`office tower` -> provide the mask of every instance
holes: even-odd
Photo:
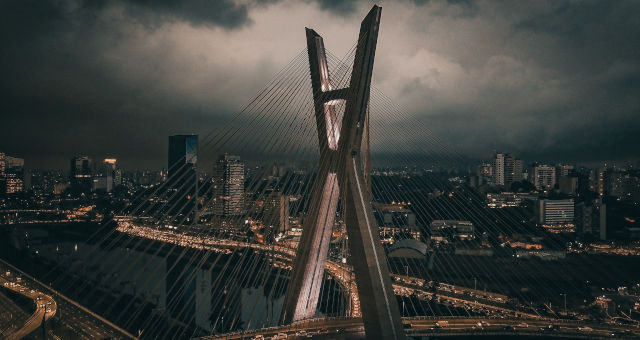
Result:
[[[523,165],[522,160],[516,158],[510,154],[506,154],[504,160],[504,183],[509,189],[513,183],[522,181],[523,177]]]
[[[556,183],[555,180],[556,179],[555,172],[555,167],[547,165],[534,165],[531,169],[528,180],[533,184],[534,184],[537,189],[541,190],[550,189],[554,187]]]
[[[594,206],[598,212],[598,216],[597,216],[599,224],[599,232],[600,240],[603,241],[607,239],[607,216],[606,212],[607,212],[605,203],[603,203],[602,198],[598,198],[595,202]]]
[[[1,193],[12,194],[24,191],[25,188],[24,183],[24,159],[9,156],[3,153],[0,153],[0,187]]]
[[[607,169],[606,164],[604,167],[600,167],[595,170],[594,172],[595,176],[594,181],[594,188],[597,194],[601,197],[603,196],[605,192],[604,193],[605,185],[604,176]]]
[[[289,197],[280,192],[272,191],[266,197],[263,203],[263,216],[262,220],[264,225],[273,228],[279,232],[285,232],[289,230]]]
[[[558,200],[544,199],[540,199],[536,208],[536,217],[539,224],[546,225],[550,225],[554,226],[570,224],[574,223],[574,210],[575,208],[573,199],[562,199]]]
[[[505,183],[504,172],[505,174],[505,154],[497,153],[494,157],[492,162],[493,170],[493,183],[491,184],[498,185],[504,185]]]
[[[494,157],[492,163],[493,185],[503,185],[510,189],[512,183],[522,181],[523,177],[523,165],[522,161],[511,154],[506,153],[497,153]]]
[[[195,172],[197,163],[198,139],[198,135],[175,135],[169,137],[168,164],[168,178],[175,178],[179,175],[184,174],[185,171],[191,171]]]
[[[174,135],[169,137],[168,154],[168,169],[167,188],[175,193],[170,195],[168,208],[176,215],[183,214],[187,215],[193,210],[197,219],[197,195],[198,191],[197,170],[198,135]],[[184,202],[180,201],[187,201],[190,203]]]
[[[70,181],[71,185],[79,188],[84,191],[88,191],[92,189],[93,182],[92,177],[92,161],[89,157],[85,156],[75,156],[71,159],[70,174]]]
[[[115,179],[117,167],[117,160],[112,158],[108,158],[97,164],[93,178],[93,190],[104,190],[110,193],[117,184]]]
[[[603,173],[603,193],[609,196],[620,197],[625,194],[624,190],[624,186],[625,174],[621,171],[617,171],[613,169],[609,169]]]
[[[561,177],[565,177],[574,176],[575,174],[575,168],[573,165],[565,164],[558,164],[555,166],[556,170],[555,172],[556,176],[556,183],[559,183]]]
[[[223,154],[216,163],[214,169],[213,188],[215,197],[214,202],[214,214],[224,216],[233,216],[242,214],[244,211],[244,164],[238,156]]]
[[[583,235],[589,234],[596,238],[596,236],[601,240],[606,240],[607,228],[606,205],[601,198],[576,203],[575,208],[576,231]]]
[[[105,166],[110,166],[111,169],[113,173],[113,187],[118,186],[122,184],[122,173],[121,169],[118,168],[117,163],[117,159],[111,158],[107,158],[102,162],[105,163]]]
[[[5,158],[5,154],[1,152],[0,153],[0,196],[4,196],[5,193],[6,195],[6,186],[5,171],[6,163]]]

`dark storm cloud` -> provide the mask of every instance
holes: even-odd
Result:
[[[262,86],[304,46],[303,26],[315,27],[325,36],[326,47],[340,55],[353,45],[361,18],[371,6],[371,1],[150,1],[5,1],[0,3],[0,113],[0,151],[24,157],[31,166],[65,166],[70,155],[84,153],[97,157],[116,156],[131,167],[164,165],[166,154],[166,136],[170,134],[207,131],[248,101]],[[640,28],[640,3],[631,1],[552,1],[546,2],[428,1],[383,2],[383,17],[373,83],[425,124],[461,152],[476,157],[488,156],[494,149],[515,152],[529,160],[544,159],[588,160],[637,158],[640,145],[640,98]],[[411,142],[419,148],[426,138],[416,134]],[[396,117],[398,126],[407,126],[403,117]]]
[[[429,125],[456,146],[461,146],[465,151],[487,156],[493,149],[517,152],[529,160],[592,160],[638,158],[640,135],[636,131],[640,118],[640,73],[640,39],[640,24],[637,14],[640,6],[638,2],[581,1],[521,2],[471,2],[475,13],[470,16],[459,15],[464,7],[431,1],[424,4],[431,15],[416,15],[409,25],[422,34],[422,39],[416,37],[409,46],[422,45],[416,52],[424,55],[409,64],[412,76],[398,95],[417,112],[423,112]]]
[[[350,0],[317,0],[313,2],[317,3],[320,9],[325,10],[337,15],[344,16],[349,16],[355,13],[358,8],[358,4],[366,1]]]
[[[72,154],[87,153],[98,157],[116,154],[121,157],[135,160],[135,167],[150,162],[156,166],[165,153],[158,145],[164,145],[167,134],[183,129],[189,130],[197,122],[202,122],[202,109],[177,96],[153,96],[146,92],[159,90],[149,75],[136,83],[130,83],[128,77],[113,69],[106,55],[111,50],[124,48],[123,55],[115,56],[125,65],[136,51],[122,42],[158,29],[167,22],[186,21],[195,26],[206,26],[212,28],[237,29],[250,23],[247,6],[225,1],[143,1],[121,2],[77,1],[7,1],[0,5],[0,26],[3,49],[0,59],[3,76],[0,85],[2,104],[2,149],[29,158],[32,166],[45,166],[52,162],[61,167]],[[144,65],[136,65],[136,72],[150,74],[161,72],[162,55]],[[181,112],[177,120],[175,112]]]
[[[134,0],[129,2],[135,6],[128,6],[134,11],[139,9],[152,11],[159,16],[153,19],[162,23],[169,19],[181,20],[189,22],[195,25],[219,26],[227,28],[236,28],[245,24],[249,21],[247,5],[236,4],[231,0],[218,0],[214,1],[202,0],[185,0],[181,1],[169,0]]]

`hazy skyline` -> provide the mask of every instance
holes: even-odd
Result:
[[[66,167],[72,154],[117,157],[125,167],[166,167],[167,135],[211,131],[226,116],[240,109],[286,64],[305,47],[304,26],[312,27],[325,37],[326,47],[338,56],[346,53],[355,42],[360,21],[374,2],[365,1],[182,1],[177,6],[168,1],[69,1],[5,1],[0,4],[1,43],[4,49],[0,55],[2,122],[0,126],[0,151],[26,159],[27,167]],[[372,83],[409,112],[408,122],[416,116],[461,153],[473,158],[488,158],[493,150],[512,152],[526,159],[582,161],[638,159],[640,111],[640,18],[640,1],[534,1],[529,2],[461,1],[379,1],[384,10]]]

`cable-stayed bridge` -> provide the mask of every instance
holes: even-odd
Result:
[[[423,120],[408,114],[371,84],[382,9],[375,5],[364,19],[355,45],[342,59],[325,50],[323,38],[314,30],[306,29],[307,45],[249,104],[223,124],[199,136],[178,136],[184,149],[170,149],[169,177],[162,183],[131,194],[130,204],[88,237],[67,254],[42,246],[57,257],[42,281],[71,296],[137,337],[148,339],[298,337],[359,337],[393,339],[428,336],[551,336],[573,338],[638,337],[637,320],[594,320],[585,309],[567,310],[566,294],[586,290],[582,278],[586,273],[603,277],[617,275],[624,283],[634,280],[620,268],[604,266],[599,258],[571,267],[535,260],[519,262],[511,257],[482,257],[484,251],[500,252],[502,233],[520,231],[526,221],[522,212],[488,209],[482,196],[452,176],[434,175],[435,170],[466,162],[453,147],[436,137]],[[452,256],[452,249],[420,243],[430,231],[426,226],[434,220],[469,220],[474,229],[438,237],[458,239],[460,248],[473,255]],[[564,309],[556,302],[563,293],[565,300]],[[181,155],[172,161],[173,151]]]

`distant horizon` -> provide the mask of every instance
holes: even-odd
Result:
[[[3,2],[0,6],[0,24],[4,33],[1,38],[4,52],[0,57],[0,111],[0,149],[27,160],[27,167],[62,167],[74,153],[119,158],[125,168],[157,168],[166,162],[166,137],[171,134],[212,132],[246,106],[287,65],[292,67],[288,75],[303,85],[287,84],[293,89],[303,88],[302,95],[310,96],[304,27],[311,27],[324,37],[334,67],[352,47],[363,16],[371,7],[369,0],[330,4],[324,1],[277,1],[264,4],[224,2],[204,6],[198,2],[187,2],[179,9],[160,3],[114,1],[99,6],[82,0],[75,5],[46,0],[34,2]],[[431,148],[430,139],[435,136],[469,159],[483,159],[497,149],[513,153],[525,159],[587,163],[609,160],[624,162],[638,160],[640,115],[640,44],[636,13],[640,12],[640,3],[621,1],[577,2],[419,2],[384,2],[372,83],[372,128],[391,130],[391,136],[380,130],[372,141],[372,150],[390,151],[378,146],[396,140],[396,147]],[[261,126],[280,118],[277,113],[270,113]],[[385,111],[391,99],[398,112]],[[262,133],[280,133],[272,128]],[[340,71],[330,70],[335,77]]]

